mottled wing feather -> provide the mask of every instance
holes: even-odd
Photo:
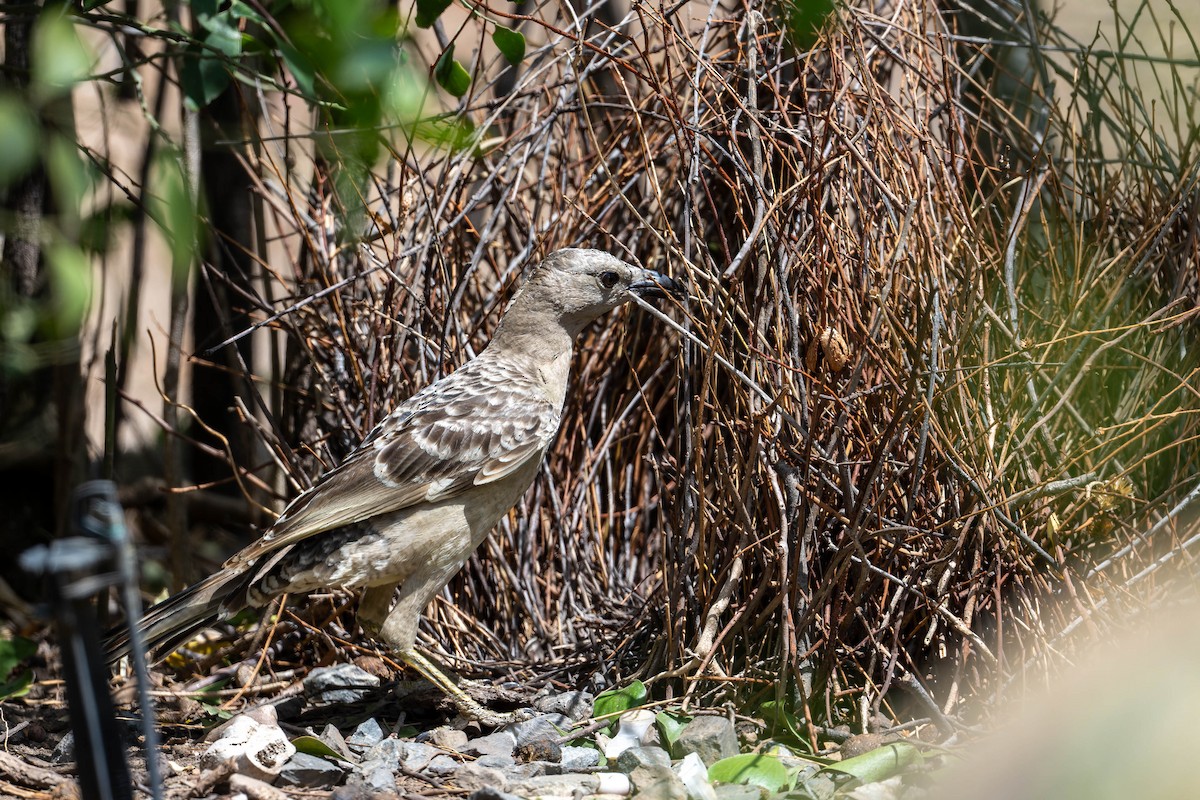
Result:
[[[320,532],[421,503],[450,499],[468,488],[500,480],[541,457],[557,429],[561,411],[548,398],[543,389],[527,372],[509,365],[476,361],[414,395],[383,420],[342,464],[325,475],[312,489],[295,499],[263,537],[230,559],[226,566],[245,565],[266,554]]]

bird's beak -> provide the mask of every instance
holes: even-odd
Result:
[[[662,299],[669,295],[678,299],[682,300],[687,298],[687,292],[683,285],[671,278],[651,270],[641,270],[643,274],[642,278],[630,284],[629,291],[644,299]]]

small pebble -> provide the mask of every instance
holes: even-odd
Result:
[[[516,746],[515,736],[507,731],[500,731],[495,733],[473,739],[467,742],[461,752],[468,755],[488,755],[497,754],[511,756]]]
[[[624,751],[617,757],[616,762],[617,769],[622,772],[628,774],[640,766],[661,766],[669,768],[672,760],[670,754],[664,749],[660,747],[635,747]]]
[[[284,786],[313,789],[329,787],[339,782],[344,774],[344,769],[330,760],[305,753],[296,753],[284,764],[275,783]]]
[[[538,761],[559,762],[562,758],[562,748],[554,739],[544,738],[530,741],[518,746],[516,753],[519,760],[523,762]]]
[[[583,771],[598,766],[600,757],[599,751],[595,748],[565,745],[561,747],[561,767],[563,771]]]
[[[475,763],[463,764],[454,774],[452,779],[454,784],[460,789],[470,791],[489,787],[498,789],[502,791],[506,788],[507,781],[502,771]]]
[[[466,745],[469,737],[464,731],[443,726],[434,729],[422,737],[418,737],[418,741],[427,741],[434,746],[444,750],[461,752]]]
[[[425,771],[436,777],[448,776],[457,771],[463,764],[448,755],[441,754],[433,758],[425,768]]]
[[[319,668],[312,671],[303,679],[304,692],[311,700],[324,703],[354,703],[364,698],[371,690],[379,685],[380,679],[353,664],[341,663],[332,666]]]
[[[373,718],[369,718],[357,726],[350,736],[345,738],[345,744],[354,752],[361,754],[366,752],[385,738],[386,734],[378,721]]]
[[[535,709],[544,713],[555,713],[564,715],[574,721],[581,721],[592,717],[594,695],[585,691],[569,691],[536,698],[533,704]]]

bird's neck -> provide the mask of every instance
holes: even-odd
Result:
[[[524,359],[540,364],[544,364],[564,358],[569,360],[572,353],[576,331],[572,331],[555,321],[542,320],[540,324],[523,324],[523,320],[509,316],[502,321],[486,350],[492,354]]]
[[[520,291],[502,319],[488,349],[498,353],[502,352],[530,358],[540,363],[555,360],[564,355],[569,358],[577,335],[589,321],[563,312],[560,298],[537,287]]]

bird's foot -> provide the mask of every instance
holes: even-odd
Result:
[[[528,709],[521,709],[511,712],[499,712],[491,710],[469,695],[460,684],[446,675],[423,655],[414,649],[399,654],[404,661],[445,694],[460,714],[469,719],[475,720],[488,727],[499,727],[531,718],[534,714]]]
[[[468,719],[477,721],[484,726],[494,728],[500,728],[510,724],[531,719],[534,715],[531,709],[520,709],[508,712],[498,712],[488,708],[464,693],[460,696],[448,695],[460,715]]]

